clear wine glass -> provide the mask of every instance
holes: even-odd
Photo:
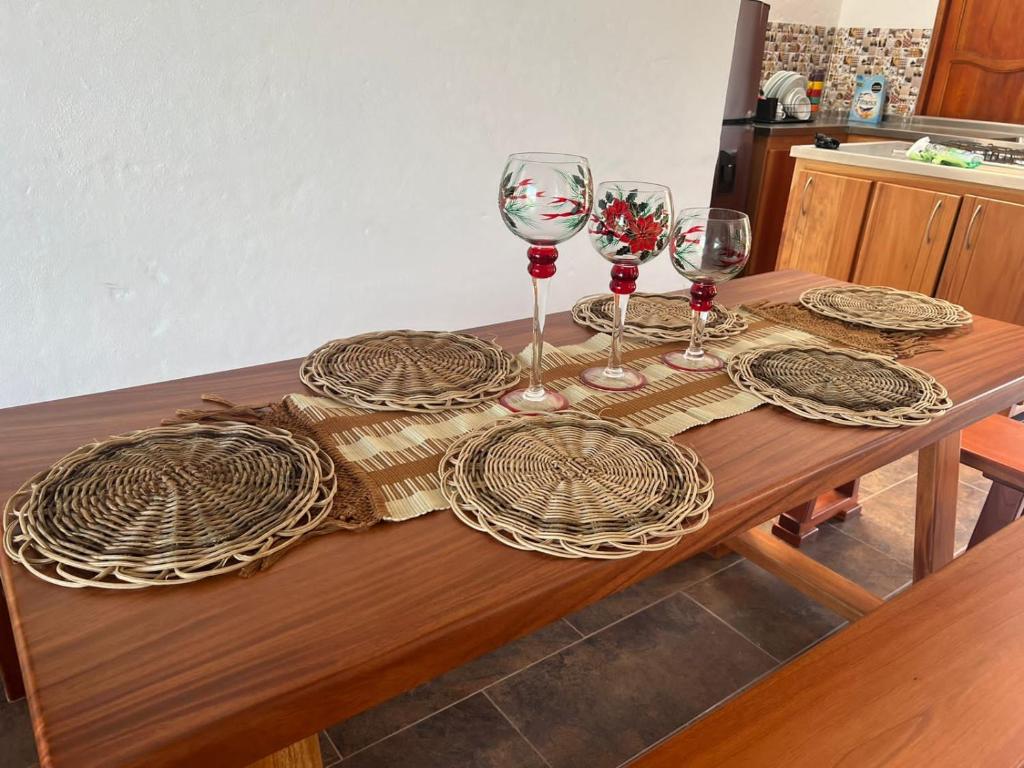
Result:
[[[542,380],[543,335],[549,279],[556,273],[557,244],[568,240],[585,226],[591,212],[593,193],[592,176],[587,159],[576,155],[540,152],[510,154],[503,171],[498,193],[498,205],[503,221],[512,232],[530,244],[527,252],[534,299],[532,358],[528,386],[506,393],[499,402],[512,411],[556,411],[569,407],[565,397],[544,387]]]
[[[630,391],[642,388],[648,382],[642,374],[622,366],[621,344],[629,297],[636,289],[639,266],[652,260],[662,252],[668,243],[672,219],[672,202],[669,188],[659,184],[629,181],[614,181],[601,183],[596,191],[597,206],[591,216],[588,230],[592,244],[599,254],[612,263],[610,288],[613,295],[613,331],[608,365],[588,368],[580,375],[581,381],[592,388],[615,391]]]
[[[673,266],[678,273],[692,282],[690,303],[692,314],[690,343],[688,349],[663,355],[662,360],[672,368],[687,371],[713,371],[723,368],[726,362],[721,358],[703,350],[704,326],[717,291],[717,284],[728,280],[740,273],[748,261],[751,236],[749,219],[745,213],[724,208],[690,208],[681,211],[672,232],[670,252]]]

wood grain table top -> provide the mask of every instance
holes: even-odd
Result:
[[[630,764],[632,768],[700,768],[706,766],[757,766],[761,768],[810,768],[896,766],[1015,768],[1024,762],[1024,653],[1024,521],[1018,521],[842,632],[829,639],[702,720]]]
[[[507,548],[440,511],[402,524],[381,524],[363,533],[329,535],[300,545],[270,570],[246,581],[229,575],[190,585],[123,593],[62,588],[40,581],[2,556],[0,566],[15,629],[42,765],[60,768],[191,765],[242,766],[429,679],[766,520],[822,492],[912,452],[1024,398],[1024,328],[978,317],[970,334],[944,341],[945,350],[917,356],[911,363],[935,375],[949,390],[956,407],[929,425],[910,429],[851,428],[807,421],[770,406],[683,433],[676,439],[696,449],[716,476],[716,501],[707,526],[672,549],[617,561],[567,560]],[[0,496],[6,498],[28,477],[83,442],[158,423],[177,408],[198,406],[201,393],[214,392],[237,402],[265,402],[302,389],[296,360],[0,411]],[[729,306],[758,299],[795,300],[803,290],[835,281],[798,272],[777,272],[736,280],[721,287],[720,300]],[[474,330],[518,352],[529,341],[530,321],[522,320]],[[563,313],[549,317],[546,340],[560,345],[589,336]]]

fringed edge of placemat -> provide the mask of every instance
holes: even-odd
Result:
[[[896,359],[906,359],[922,353],[942,350],[936,341],[953,338],[969,331],[967,327],[945,331],[890,331],[852,324],[818,315],[800,304],[761,301],[743,305],[744,309],[758,316],[814,335],[839,345]]]
[[[342,530],[352,531],[363,530],[376,524],[382,520],[385,508],[385,500],[366,475],[364,471],[344,458],[333,443],[314,426],[302,420],[287,399],[261,404],[238,404],[216,394],[203,394],[200,399],[220,407],[208,409],[178,409],[175,416],[161,421],[163,425],[187,423],[238,422],[260,426],[284,429],[313,440],[334,462],[338,485],[329,515],[322,524],[306,536],[319,536]],[[291,547],[255,562],[240,571],[240,576],[247,577],[272,566],[289,551]]]

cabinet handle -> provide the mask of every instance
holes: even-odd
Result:
[[[801,216],[806,215],[806,209],[805,205],[807,193],[814,180],[814,176],[809,176],[801,193],[800,210]]]
[[[965,238],[965,250],[970,250],[972,246],[971,239],[976,221],[979,215],[982,211],[983,206],[979,203],[976,207],[970,219]]]
[[[931,234],[933,222],[937,214],[941,208],[944,201],[940,199],[936,203],[932,210],[926,226],[925,237],[925,244],[929,246],[932,242],[932,236]]]

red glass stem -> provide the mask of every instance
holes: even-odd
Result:
[[[639,273],[638,266],[618,263],[612,265],[610,288],[613,293],[613,327],[609,359],[605,374],[611,377],[617,377],[622,376],[622,341],[624,330],[625,319],[629,296],[636,290],[636,283]]]
[[[529,264],[528,271],[532,279],[534,305],[533,322],[533,339],[529,385],[523,397],[528,400],[542,400],[545,395],[542,372],[543,340],[544,327],[546,315],[547,280],[556,273],[555,263],[558,256],[557,248],[553,246],[531,246],[528,250]]]
[[[686,357],[696,360],[704,357],[703,340],[705,321],[705,313],[711,311],[717,291],[716,284],[709,282],[693,282],[690,289],[691,295],[690,303],[692,316],[691,325],[691,337],[689,345],[685,353]]]

